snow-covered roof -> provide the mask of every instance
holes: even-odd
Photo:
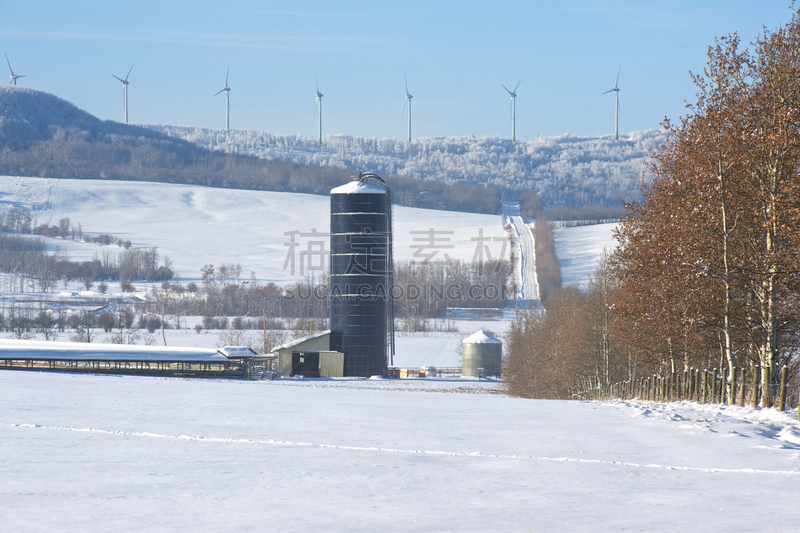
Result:
[[[246,346],[226,346],[218,349],[218,351],[227,357],[233,359],[253,357],[257,353],[250,348]]]
[[[473,334],[462,340],[462,344],[502,344],[501,340],[487,333],[482,329],[481,330]]]
[[[280,350],[293,347],[297,345],[305,342],[309,340],[317,338],[330,334],[331,332],[330,330],[326,330],[315,334],[291,341],[271,349],[270,353],[276,352]]]
[[[248,347],[226,347],[221,349],[151,346],[91,343],[57,342],[0,339],[0,359],[12,358],[46,360],[162,361],[199,362],[224,362],[243,357],[251,357],[255,354]]]
[[[331,190],[331,194],[387,194],[384,188],[361,181],[355,180],[343,185],[342,185]]]

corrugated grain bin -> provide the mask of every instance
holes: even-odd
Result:
[[[478,369],[483,368],[483,375],[500,375],[502,366],[502,341],[487,333],[483,329],[462,340],[462,376],[478,377]]]

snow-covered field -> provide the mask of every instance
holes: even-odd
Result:
[[[35,178],[0,177],[0,209],[13,206],[31,208],[41,224],[57,225],[60,218],[69,217],[73,224],[81,223],[84,231],[94,234],[107,233],[124,240],[130,239],[135,246],[157,246],[162,255],[168,255],[182,280],[198,280],[202,265],[242,264],[244,278],[249,280],[251,271],[258,280],[282,283],[298,280],[320,271],[308,269],[328,264],[317,251],[322,246],[328,251],[330,200],[325,196],[152,183],[91,180],[62,180]],[[483,243],[496,259],[504,249],[502,240],[506,237],[500,216],[400,207],[394,206],[394,256],[396,261],[443,260],[446,254],[449,258],[473,261],[478,243],[479,229],[483,230]],[[69,252],[72,260],[90,259],[104,250],[118,250],[117,246],[104,246],[52,239],[50,244]],[[301,232],[294,236],[297,246],[291,246],[292,236],[286,232]],[[286,262],[291,254],[295,268],[292,274],[292,261]]]
[[[563,286],[574,284],[578,285],[583,289],[587,288],[589,276],[593,274],[604,249],[610,251],[617,245],[612,233],[618,224],[614,223],[558,228],[553,231],[555,243],[556,254],[559,259]]]
[[[800,511],[793,503],[800,488],[800,428],[792,413],[690,404],[612,403],[522,400],[488,392],[492,384],[451,380],[285,380],[258,382],[53,374],[0,371],[0,528],[6,531],[455,531],[791,531],[800,528]]]

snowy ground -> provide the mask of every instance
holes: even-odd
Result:
[[[611,251],[616,245],[612,232],[617,225],[616,223],[603,224],[573,227],[558,228],[553,231],[556,251],[560,264],[563,287],[574,283],[585,289],[588,284],[588,277],[594,273],[598,260],[602,254],[604,249]]]
[[[7,531],[243,531],[793,531],[800,525],[800,510],[792,503],[800,489],[800,428],[791,413],[680,404],[532,401],[488,393],[492,384],[451,380],[286,380],[259,382],[52,374],[3,371],[0,376],[0,521]]]
[[[62,180],[35,178],[0,177],[0,209],[13,206],[32,209],[40,222],[55,226],[62,217],[69,217],[73,224],[81,223],[84,231],[94,234],[107,233],[124,240],[130,239],[135,246],[157,246],[162,255],[169,255],[179,276],[185,280],[199,279],[202,265],[242,264],[244,278],[249,279],[252,271],[258,280],[282,283],[295,281],[320,271],[308,268],[327,265],[327,258],[315,252],[321,246],[328,250],[330,201],[328,196],[151,183],[92,180]],[[479,251],[484,259],[496,258],[507,249],[501,216],[400,207],[394,206],[394,257],[396,261],[444,260],[445,256],[470,262],[475,258],[478,245],[487,246]],[[68,251],[72,260],[87,260],[104,251],[119,251],[118,246],[103,246],[49,238],[49,245]],[[295,236],[296,246],[290,246],[293,231],[301,232]],[[478,242],[481,231],[484,239]]]

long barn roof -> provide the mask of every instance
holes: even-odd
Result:
[[[256,354],[246,347],[226,347],[218,349],[152,346],[109,344],[37,341],[0,339],[0,359],[59,360],[139,361],[205,362],[228,362],[232,359],[252,357]]]

